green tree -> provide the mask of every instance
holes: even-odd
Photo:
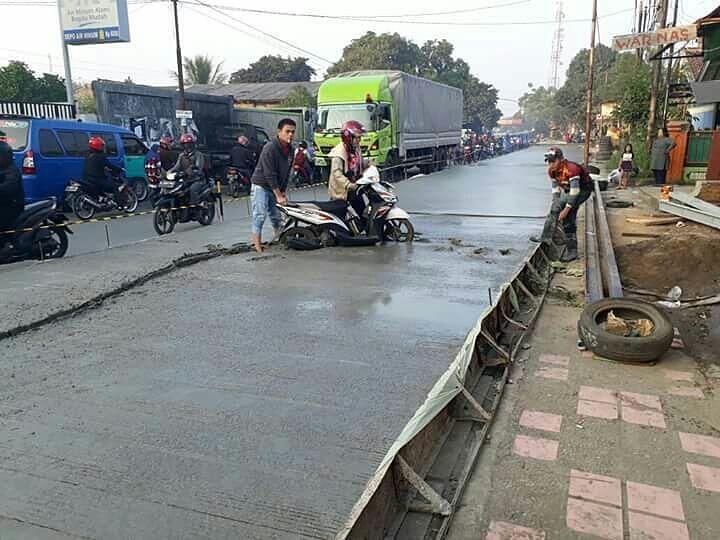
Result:
[[[206,55],[197,55],[191,58],[185,56],[183,60],[184,82],[189,85],[196,84],[224,84],[227,80],[227,75],[221,71],[223,65],[222,61],[216,64],[212,58]],[[177,73],[174,73],[175,78],[178,78]]]
[[[96,114],[97,110],[95,98],[90,84],[84,84],[75,87],[75,92],[74,92],[76,103],[77,101],[78,112],[82,114]]]
[[[500,110],[497,106],[498,96],[498,91],[493,85],[479,81],[476,77],[471,75],[469,80],[465,85],[463,89],[464,107],[464,118],[466,123],[472,124],[473,129],[478,131],[482,128],[489,130],[495,127],[502,114]]]
[[[343,50],[342,57],[327,70],[327,77],[350,71],[361,70],[398,70],[408,73],[417,75],[421,60],[421,52],[417,44],[395,33],[387,33],[379,34],[369,31],[365,35],[351,41]]]
[[[420,76],[458,88],[463,88],[471,81],[471,75],[469,65],[462,59],[457,59],[453,57],[454,47],[451,43],[444,39],[442,40],[426,41],[421,48],[420,64],[418,70]]]
[[[285,58],[281,56],[268,55],[262,57],[255,62],[250,64],[248,68],[241,69],[233,73],[230,79],[231,83],[279,82],[299,82],[310,81],[312,77],[316,73],[314,68],[307,64],[308,58],[300,57],[293,58],[289,57]]]
[[[296,86],[291,90],[283,101],[282,101],[280,106],[286,108],[296,108],[300,107],[315,108],[317,105],[317,100],[304,86]]]
[[[615,101],[616,105],[613,116],[624,125],[633,130],[647,124],[649,115],[650,93],[652,74],[652,68],[648,63],[638,58],[637,54],[629,53],[618,55],[617,60],[607,73],[607,81],[601,89],[601,98],[606,101]]]
[[[24,63],[19,61],[11,61],[0,69],[0,100],[8,101],[41,102],[60,102],[66,100],[65,82],[56,75],[46,73],[39,77]]]
[[[548,88],[541,86],[532,89],[521,97],[519,101],[525,123],[530,127],[541,133],[546,134],[550,133],[550,126],[558,119],[558,109],[555,97],[556,91],[552,88]]]

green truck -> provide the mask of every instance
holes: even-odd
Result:
[[[340,140],[340,129],[345,121],[356,120],[362,123],[367,131],[361,142],[363,156],[370,158],[393,177],[404,168],[417,165],[426,173],[442,168],[456,146],[460,144],[463,112],[463,93],[459,89],[401,72],[373,70],[350,72],[328,79],[320,86],[318,94],[318,122],[314,138],[316,155],[315,164],[323,169],[323,177],[327,179],[329,163],[327,155]]]

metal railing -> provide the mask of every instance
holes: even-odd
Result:
[[[0,115],[25,117],[32,118],[40,118],[74,120],[76,116],[76,108],[74,104],[60,103],[42,103],[14,102],[0,101]]]

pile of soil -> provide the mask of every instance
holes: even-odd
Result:
[[[682,289],[684,300],[697,296],[711,295],[720,293],[720,239],[701,235],[687,234],[685,235],[664,235],[659,238],[616,247],[616,257],[624,286],[647,289],[663,295],[676,285]]]

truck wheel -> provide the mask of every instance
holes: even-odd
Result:
[[[590,304],[585,307],[578,322],[578,334],[588,348],[599,356],[614,360],[632,362],[649,362],[655,360],[661,356],[669,349],[674,337],[674,331],[671,321],[665,313],[652,304],[638,300],[622,298],[614,298],[600,300]],[[650,320],[654,327],[653,332],[647,337],[626,337],[607,332],[603,326],[611,309],[616,316],[628,319],[646,318]]]

